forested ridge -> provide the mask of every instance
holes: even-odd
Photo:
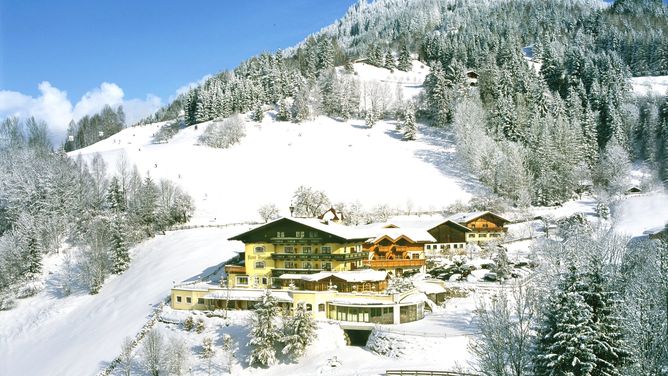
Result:
[[[184,111],[187,125],[250,111],[257,120],[266,108],[276,107],[278,120],[301,122],[320,114],[342,119],[363,118],[370,127],[380,118],[401,120],[412,115],[432,126],[450,128],[456,136],[460,155],[468,162],[470,170],[499,195],[520,206],[558,204],[592,187],[615,194],[628,187],[627,177],[631,163],[639,163],[654,175],[654,181],[668,180],[668,103],[665,96],[632,96],[629,80],[634,75],[668,75],[668,10],[661,1],[618,1],[608,6],[596,1],[501,1],[389,0],[357,3],[338,21],[292,48],[272,54],[266,52],[243,63],[232,71],[222,72],[181,96],[146,121],[167,120]],[[424,83],[425,93],[413,102],[378,100],[379,90],[361,89],[350,68],[357,59],[385,68],[407,70],[410,53],[431,67],[431,72]],[[480,76],[477,89],[468,88],[465,74],[473,69]],[[371,99],[361,104],[359,97]]]

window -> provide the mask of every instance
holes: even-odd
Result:
[[[309,237],[312,238],[316,238],[317,236],[317,232],[313,231],[310,231],[309,233]]]
[[[306,311],[311,312],[312,310],[312,305],[310,304],[306,304]]]
[[[260,269],[265,268],[265,262],[263,261],[259,261],[255,262],[255,268],[256,268]]]
[[[431,245],[426,245],[426,249],[429,250],[431,250]]]
[[[292,246],[285,246],[284,248],[284,252],[287,253],[294,253],[294,247]]]
[[[260,281],[260,277],[254,277],[254,285],[257,285],[255,286],[259,285]]]
[[[202,298],[198,298],[197,303],[198,304],[202,305],[205,304],[204,299]]]
[[[303,268],[306,269],[310,269],[312,268],[312,264],[309,262],[304,262],[303,264]]]
[[[304,238],[304,231],[297,231],[295,235],[296,238]]]
[[[303,246],[302,251],[304,254],[308,254],[312,253],[312,248],[310,247],[304,247]]]
[[[485,223],[483,224],[482,225],[483,228],[487,228],[488,226],[489,225]]]
[[[319,305],[318,303],[318,312],[324,312],[325,310],[325,305],[324,303],[320,303]]]
[[[283,238],[285,237],[285,233],[283,232],[277,232],[277,233],[276,237],[279,238]]]
[[[248,285],[248,277],[246,276],[237,276],[237,285]]]
[[[188,304],[192,304],[192,298],[190,297],[186,297],[186,303]]]
[[[258,253],[264,252],[265,249],[264,246],[256,246],[254,249],[255,252]]]
[[[326,262],[322,264],[323,269],[327,271],[330,271],[331,269],[331,264],[330,262]]]
[[[440,246],[441,251],[442,250],[446,248],[445,247],[442,243]]]
[[[182,301],[182,297],[180,296],[176,296],[176,301],[177,303],[181,303]]]
[[[295,262],[291,261],[285,261],[285,268],[296,268],[296,266]]]
[[[268,278],[266,277],[262,277],[262,283],[263,285],[267,285],[268,283]]]
[[[487,237],[487,234],[479,234],[478,236],[482,238],[483,237]]]
[[[330,254],[331,252],[331,247],[329,246],[324,246],[321,248],[322,252],[322,253],[326,254]]]

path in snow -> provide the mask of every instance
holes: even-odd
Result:
[[[144,324],[156,305],[168,295],[173,282],[178,282],[206,274],[241,250],[240,243],[226,241],[228,237],[237,232],[239,228],[216,229],[208,228],[171,232],[147,241],[133,250],[133,261],[129,270],[105,283],[100,293],[93,296],[84,293],[62,298],[48,288],[37,296],[20,301],[18,307],[10,311],[0,312],[0,375],[92,375],[102,369],[119,353],[122,340],[128,336],[134,336]]]

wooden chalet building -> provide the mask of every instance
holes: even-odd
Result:
[[[369,253],[369,258],[362,263],[374,270],[382,270],[390,272],[395,276],[401,276],[405,271],[426,272],[426,263],[424,251],[425,244],[433,242],[435,240],[427,231],[419,229],[411,229],[395,228],[391,224],[388,228],[380,229],[375,237],[370,239],[364,243],[363,249]]]
[[[495,240],[499,240],[504,237],[507,231],[506,226],[510,221],[498,215],[488,211],[478,211],[480,212],[459,213],[448,217],[447,220],[455,222],[466,227],[472,231],[466,233],[466,242],[482,243]]]
[[[467,235],[473,231],[472,229],[451,220],[446,220],[430,228],[426,231],[436,240],[434,242],[426,245],[425,249],[427,253],[448,252],[455,250],[464,249],[468,239]]]
[[[286,273],[297,274],[309,274],[327,271],[339,272],[359,269],[368,258],[367,252],[363,250],[363,243],[372,236],[367,232],[328,221],[323,221],[312,218],[280,218],[228,239],[242,241],[245,249],[244,265],[230,265],[225,268],[228,277],[227,282],[229,287],[267,288],[278,284],[276,278]]]

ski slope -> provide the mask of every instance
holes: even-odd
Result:
[[[131,266],[125,273],[112,278],[104,284],[99,294],[91,296],[84,292],[74,293],[67,297],[61,297],[57,288],[53,286],[56,275],[49,275],[46,289],[34,297],[20,300],[17,307],[9,311],[0,311],[0,375],[92,375],[101,370],[119,354],[122,341],[127,336],[133,337],[146,322],[153,310],[169,293],[173,282],[193,279],[202,274],[206,274],[241,250],[241,243],[236,242],[230,243],[226,239],[241,229],[231,227],[224,229],[208,228],[171,232],[147,241],[132,250],[133,260]]]
[[[194,199],[197,208],[192,223],[229,223],[259,219],[257,211],[262,204],[274,203],[287,215],[293,193],[302,184],[325,192],[334,203],[359,201],[368,209],[385,204],[404,211],[409,204],[414,211],[438,210],[456,201],[468,201],[471,196],[482,189],[477,180],[458,160],[450,133],[420,125],[417,141],[402,141],[394,121],[382,121],[369,129],[362,120],[338,121],[324,116],[299,124],[274,121],[271,111],[260,124],[246,120],[246,137],[228,149],[215,149],[198,144],[198,138],[210,123],[205,123],[183,129],[166,144],[152,144],[152,136],[165,123],[159,123],[129,128],[89,147],[72,152],[69,156],[89,159],[99,152],[113,173],[118,159],[123,155],[144,174],[148,173],[154,178],[168,178],[184,188]],[[374,81],[404,88],[404,99],[416,95],[429,69],[416,63],[412,72],[393,71],[359,63],[354,66],[356,78],[363,84]]]

